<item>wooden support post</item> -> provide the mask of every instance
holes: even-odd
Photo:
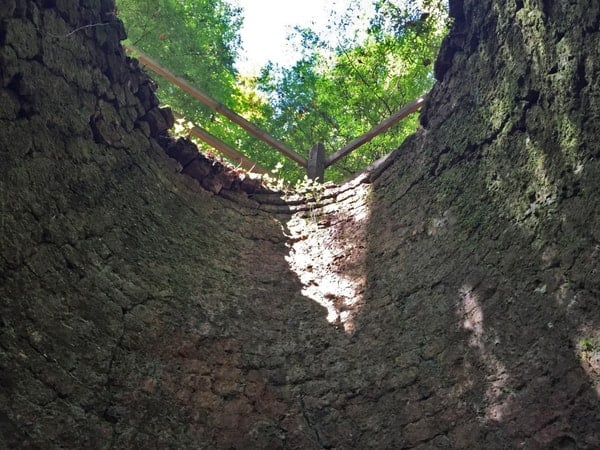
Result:
[[[307,171],[308,173],[308,178],[312,180],[316,180],[322,182],[324,181],[324,173],[326,160],[325,149],[324,145],[320,141],[311,148],[309,155]]]

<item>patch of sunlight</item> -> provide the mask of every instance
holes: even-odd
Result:
[[[505,156],[500,159],[491,158],[482,165],[484,181],[487,191],[493,197],[493,203],[499,207],[501,217],[508,218],[521,229],[533,230],[543,221],[553,217],[557,220],[565,220],[555,215],[559,213],[559,204],[565,184],[561,180],[576,180],[582,177],[589,161],[579,153],[579,144],[574,134],[576,130],[568,119],[564,119],[564,125],[561,129],[561,155],[547,151],[526,134],[520,136],[519,144],[523,150],[521,151],[526,160],[517,166],[511,166],[512,162]],[[540,250],[544,243],[537,239],[533,242],[534,248]],[[560,169],[556,167],[557,163],[561,164]],[[508,142],[504,145],[513,145]]]
[[[577,358],[586,374],[590,380],[597,395],[600,397],[600,331],[591,326],[582,326],[579,331],[575,346]]]
[[[518,10],[515,17],[523,36],[523,41],[526,47],[522,49],[532,55],[533,70],[539,73],[543,73],[541,69],[548,59],[546,53],[546,46],[538,44],[546,41],[545,33],[546,29],[544,14],[538,7],[531,2],[527,2],[522,8]]]
[[[548,175],[546,169],[546,155],[527,138],[526,143],[529,159],[528,169],[530,170],[531,178],[532,183],[530,187],[535,193],[535,197],[526,212],[533,213],[536,208],[551,205],[557,200],[557,188]]]
[[[580,136],[581,130],[578,130],[568,115],[564,114],[561,118],[558,128],[558,140],[566,162],[576,173],[578,167],[582,166],[581,156],[578,153],[580,142]]]
[[[492,104],[490,110],[490,114],[489,121],[491,130],[496,131],[500,131],[504,125],[509,115],[511,105],[508,104],[507,100],[503,97],[498,97],[492,100]]]
[[[366,227],[370,216],[368,204],[370,185],[360,184],[354,188],[352,194],[347,198],[323,207],[318,207],[304,215],[296,214],[287,224],[290,234],[289,253],[286,259],[292,271],[296,273],[302,285],[302,294],[327,309],[327,322],[343,327],[346,333],[351,334],[355,329],[354,319],[364,302],[364,294],[366,282],[365,258],[366,254]]]
[[[558,306],[565,308],[568,311],[578,304],[577,294],[570,282],[566,282],[560,285],[556,291],[555,296]],[[553,249],[551,250],[546,250],[542,256],[542,258],[545,264],[548,264],[549,261],[555,258],[555,250]]]
[[[505,367],[494,355],[489,344],[495,346],[501,344],[499,337],[487,338],[495,334],[485,330],[483,310],[477,295],[471,286],[465,285],[458,291],[461,299],[457,312],[462,328],[471,333],[468,345],[476,350],[482,363],[486,369],[488,386],[485,393],[486,399],[486,411],[483,419],[491,421],[501,421],[511,407],[512,397],[507,395],[509,375]]]
[[[524,144],[527,154],[527,163],[520,169],[524,172],[519,174],[519,178],[527,181],[526,190],[519,192],[505,192],[506,180],[502,180],[496,173],[489,173],[486,182],[489,190],[496,196],[510,194],[505,201],[511,216],[520,226],[531,227],[536,225],[541,215],[554,212],[559,193],[557,185],[553,182],[546,168],[547,156],[539,147],[535,145],[529,137],[524,137]]]
[[[426,228],[426,232],[428,236],[434,236],[442,234],[446,232],[448,225],[453,224],[457,221],[448,208],[440,217],[432,217],[427,223]]]

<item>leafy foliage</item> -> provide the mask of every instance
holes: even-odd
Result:
[[[362,27],[356,28],[351,12],[329,24],[337,40],[332,42],[310,29],[296,29],[294,38],[302,50],[302,57],[293,67],[279,67],[269,63],[257,78],[236,74],[234,64],[240,44],[241,11],[223,0],[158,0],[154,3],[135,0],[117,0],[120,14],[127,27],[130,41],[174,72],[305,156],[314,144],[322,142],[329,153],[334,152],[428,90],[432,84],[432,64],[445,31],[446,14],[443,0],[415,0],[402,7],[392,0],[375,0],[375,16]],[[197,102],[167,82],[159,80],[159,97],[186,117],[232,145],[265,167],[278,168],[278,175],[292,182],[303,179],[305,172],[294,163]],[[359,149],[327,171],[327,178],[337,181],[364,167],[400,144],[418,125],[414,115]]]
[[[162,65],[228,106],[234,107],[237,90],[234,64],[240,44],[239,31],[241,24],[240,10],[233,8],[223,0],[157,0],[152,2],[135,0],[117,0],[119,15],[124,22],[128,31],[129,42],[159,61]],[[216,133],[227,131],[226,127],[222,127],[212,111],[153,73],[152,78],[158,79],[159,89],[158,93],[160,100],[170,105],[176,110],[185,114],[186,118],[202,124],[206,128]]]
[[[432,65],[445,32],[445,10],[442,2],[429,2],[418,7],[413,3],[411,9],[403,9],[388,0],[379,0],[376,5],[376,14],[371,20],[365,38],[359,43],[353,40],[339,42],[333,46],[321,39],[311,29],[297,29],[305,56],[291,68],[268,66],[263,70],[258,87],[268,94],[275,113],[271,122],[273,133],[280,133],[280,137],[286,136],[293,148],[306,150],[318,141],[323,142],[330,154],[379,123],[401,107],[428,91],[433,83]],[[417,128],[416,114],[351,154],[340,164],[328,171],[328,177],[337,180],[364,167],[400,144],[402,140]],[[342,18],[335,28],[340,29],[350,23]]]

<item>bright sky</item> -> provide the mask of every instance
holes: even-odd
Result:
[[[286,38],[296,25],[303,27],[309,27],[321,33],[325,33],[328,20],[332,11],[339,13],[346,11],[352,0],[229,0],[230,4],[237,5],[243,8],[244,23],[241,34],[243,48],[240,53],[240,59],[236,65],[239,71],[245,74],[255,73],[270,60],[281,65],[292,65],[299,57],[298,53],[294,52],[291,44]],[[370,12],[372,0],[359,0],[362,12]]]

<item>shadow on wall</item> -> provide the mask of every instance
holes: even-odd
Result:
[[[124,34],[111,2],[7,1],[0,6],[0,228],[0,448],[246,448],[317,447],[316,438],[302,412],[300,399],[280,389],[302,364],[306,341],[316,353],[326,344],[306,336],[315,328],[323,330],[324,342],[331,338],[321,308],[301,296],[299,282],[286,263],[285,237],[280,223],[264,212],[217,197],[183,175],[161,146],[168,120],[158,108],[152,83],[118,45]],[[204,188],[221,194],[227,182],[213,166]],[[172,147],[171,154],[187,155],[189,149]],[[196,159],[195,171],[205,170]]]
[[[400,361],[399,372],[419,371],[412,385],[402,389],[394,421],[403,435],[400,445],[411,447],[426,443],[455,448],[522,446],[526,448],[597,448],[600,444],[598,397],[600,393],[600,268],[598,182],[600,175],[593,117],[599,106],[593,103],[598,87],[598,29],[591,26],[600,14],[580,4],[540,9],[534,6],[517,8],[494,3],[493,14],[474,16],[473,36],[460,37],[461,42],[475,43],[470,57],[457,51],[445,80],[435,88],[422,122],[430,126],[404,146],[394,165],[374,184],[375,197],[368,226],[367,287],[363,309],[356,323],[356,338],[370,342],[370,352],[389,362]],[[395,390],[390,378],[379,380],[383,392]],[[483,39],[492,35],[506,36],[502,41]]]
[[[596,448],[600,438],[596,425],[599,418],[599,299],[596,274],[600,254],[593,239],[586,235],[587,224],[581,222],[576,240],[564,239],[558,224],[567,227],[576,220],[559,213],[572,200],[564,200],[554,217],[541,220],[536,232],[500,217],[501,211],[483,182],[472,182],[483,175],[473,163],[455,165],[434,178],[424,173],[424,182],[414,185],[394,203],[398,175],[416,167],[401,157],[392,171],[376,184],[374,206],[368,227],[367,288],[363,307],[357,320],[355,338],[367,342],[373,359],[399,363],[390,365],[397,373],[419,371],[412,384],[397,399],[405,404],[395,411],[397,423],[416,424],[416,436],[404,427],[405,439],[402,444],[410,447],[433,440],[440,433],[445,433],[454,448],[469,448],[484,443],[489,448],[501,448],[508,443],[533,448],[550,446],[557,442],[571,442],[579,448]],[[448,180],[466,187],[453,199],[439,200],[440,188]],[[390,380],[379,380],[382,392],[397,389]],[[590,180],[598,176],[598,166],[590,167]],[[573,201],[593,202],[591,196]]]

